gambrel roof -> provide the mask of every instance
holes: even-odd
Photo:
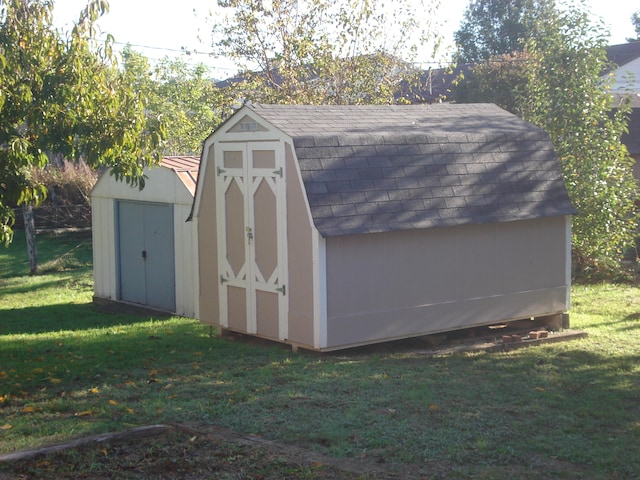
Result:
[[[300,106],[250,105],[251,110],[290,137],[293,141],[314,223],[322,236],[332,236],[493,222],[502,222],[575,213],[566,191],[553,147],[547,133],[492,104],[434,104],[430,105],[342,106]]]

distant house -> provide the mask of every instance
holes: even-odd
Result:
[[[573,212],[551,142],[546,132],[490,104],[459,105],[438,103],[429,105],[377,106],[305,106],[249,105],[236,112],[205,141],[192,215],[197,228],[200,278],[199,319],[220,329],[254,335],[309,349],[323,351],[533,317],[568,318],[570,281],[570,216]]]
[[[633,92],[640,92],[640,41],[610,46],[607,49],[607,59],[617,66],[606,74],[615,77],[615,83],[612,90],[616,93],[625,93],[630,87]]]
[[[634,166],[634,175],[636,179],[640,179],[640,41],[608,46],[607,57],[616,67],[609,71],[605,75],[614,77],[614,84],[612,90],[616,99],[631,94],[631,104],[632,110],[628,124],[629,132],[623,135],[622,140],[629,152],[636,162]]]

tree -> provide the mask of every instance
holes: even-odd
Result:
[[[591,269],[603,271],[617,268],[624,247],[630,246],[637,227],[635,205],[638,196],[637,185],[632,174],[632,160],[621,140],[622,133],[626,132],[630,107],[628,99],[614,106],[610,86],[601,76],[608,64],[606,54],[609,33],[599,24],[594,24],[585,10],[575,7],[558,13],[541,27],[541,34],[529,43],[529,51],[533,61],[528,64],[528,91],[522,109],[525,117],[548,132],[554,144],[570,196],[578,212],[573,221],[573,248],[576,274],[585,274]]]
[[[456,79],[455,98],[458,103],[493,103],[510,112],[522,117],[524,112],[522,110],[524,104],[523,100],[527,93],[529,79],[528,74],[529,63],[532,59],[530,54],[526,52],[514,52],[495,56],[486,61],[470,66],[468,74]]]
[[[489,60],[491,57],[523,51],[526,41],[536,36],[538,25],[544,23],[544,19],[553,13],[555,6],[554,0],[471,0],[466,9],[459,29],[453,34],[458,48],[458,58],[460,63],[471,63]]]
[[[155,67],[151,67],[147,58],[126,46],[123,52],[123,64],[125,71],[131,78],[136,90],[147,98],[147,111],[155,118],[163,117],[165,123],[166,137],[163,151],[164,155],[187,155],[200,154],[202,142],[231,111],[230,104],[233,100],[226,97],[210,77],[208,68],[203,64],[190,66],[182,60],[165,57]]]
[[[640,10],[638,10],[633,13],[631,17],[631,21],[634,27],[635,31],[635,38],[627,38],[627,41],[630,42],[640,41]]]
[[[124,73],[119,70],[112,50],[113,38],[109,36],[103,45],[95,41],[95,21],[109,9],[105,0],[91,0],[81,13],[72,31],[64,36],[52,26],[53,2],[45,0],[0,0],[0,243],[11,243],[14,216],[9,204],[30,206],[39,204],[46,195],[46,187],[33,180],[32,169],[44,167],[49,161],[48,154],[59,154],[72,159],[83,158],[93,168],[110,167],[113,176],[134,186],[144,186],[143,167],[158,161],[163,132],[161,123],[152,123],[146,116],[144,99],[135,92]],[[37,270],[37,265],[32,265],[32,274]]]
[[[267,103],[287,103],[326,104],[389,103],[397,101],[394,95],[401,78],[416,72],[413,62],[423,55],[431,59],[429,52],[437,48],[439,38],[435,33],[433,21],[438,5],[433,2],[413,8],[408,0],[393,0],[386,6],[376,0],[312,0],[308,2],[293,0],[221,0],[219,18],[223,18],[213,29],[214,47],[224,56],[236,59],[243,68],[233,85],[239,101],[255,101]]]

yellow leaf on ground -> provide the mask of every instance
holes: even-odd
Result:
[[[5,424],[0,427],[1,430],[8,430],[12,428],[12,425],[8,424]]]
[[[133,409],[129,408],[126,408],[126,411],[131,414],[134,414],[135,413]]]
[[[109,400],[108,404],[109,402],[109,404],[114,406],[119,404],[118,403],[118,402],[114,400]]]
[[[93,388],[89,391],[92,393],[97,394],[99,393],[99,389],[97,388]]]
[[[430,410],[435,411],[439,410],[441,408],[436,404],[430,404],[429,407]]]
[[[35,411],[35,408],[32,406],[25,406],[22,410],[23,413],[31,413]]]
[[[545,391],[545,389],[541,387],[535,387],[535,390],[543,392],[541,391]]]
[[[31,371],[34,373],[43,373],[43,368],[36,368]]]
[[[57,384],[62,382],[62,380],[57,378],[50,378],[49,381],[54,384]]]
[[[92,411],[90,410],[86,410],[88,411],[84,411],[76,413],[75,416],[80,417],[87,416],[92,414]]]
[[[8,376],[8,374],[6,372],[2,371],[0,371],[0,378],[7,378]]]

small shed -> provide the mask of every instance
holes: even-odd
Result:
[[[164,157],[159,166],[145,169],[146,180],[144,189],[140,190],[116,179],[106,170],[99,178],[91,193],[94,272],[94,301],[112,301],[129,303],[190,317],[196,317],[198,284],[197,275],[197,240],[194,224],[186,221],[192,207],[198,174],[200,159],[196,157]]]
[[[570,273],[570,216],[573,212],[551,142],[542,130],[491,104],[435,104],[407,106],[298,106],[248,105],[236,112],[205,141],[192,217],[197,224],[201,289],[199,301],[201,321],[219,326],[220,331],[230,330],[263,337],[300,347],[323,351],[534,317],[565,314],[569,307]]]

